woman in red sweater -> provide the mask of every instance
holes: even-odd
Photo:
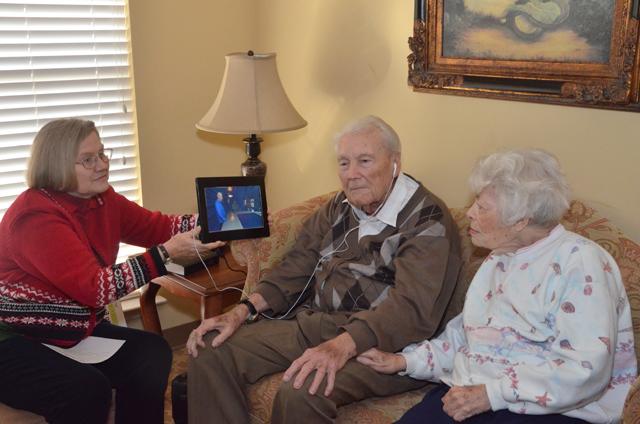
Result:
[[[7,211],[0,224],[0,373],[0,402],[44,416],[49,423],[105,423],[110,405],[112,388],[116,388],[116,423],[163,423],[164,393],[171,364],[171,351],[164,339],[151,333],[112,325],[104,320],[105,306],[167,272],[164,264],[170,259],[197,258],[195,250],[204,251],[222,246],[220,242],[203,244],[197,240],[194,215],[165,215],[145,209],[115,192],[108,182],[110,151],[104,148],[93,122],[76,119],[59,119],[46,124],[35,137],[27,174],[28,189],[19,196]],[[42,342],[69,348],[89,336],[127,340],[111,358],[96,364],[79,363],[44,346]],[[115,265],[119,242],[142,246],[148,251]]]

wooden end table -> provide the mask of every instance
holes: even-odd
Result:
[[[239,289],[243,288],[246,276],[246,268],[236,262],[227,245],[224,249],[224,257],[220,257],[218,263],[208,267],[215,283],[212,282],[205,268],[201,270],[186,276],[171,273],[153,280],[144,287],[140,299],[141,316],[144,329],[162,335],[162,331],[156,305],[155,299],[160,287],[177,296],[193,299],[199,306],[201,319],[208,318],[222,313],[224,308],[239,301],[241,293],[237,290],[231,290],[219,291],[225,288],[234,287]]]

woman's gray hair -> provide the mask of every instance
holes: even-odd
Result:
[[[377,116],[369,115],[351,122],[348,124],[339,132],[334,137],[334,144],[337,151],[338,142],[345,136],[358,133],[366,133],[373,130],[377,130],[381,135],[386,149],[393,154],[400,155],[401,151],[401,148],[399,136],[393,128],[383,120]]]
[[[569,207],[570,189],[556,157],[546,151],[538,149],[522,149],[495,153],[478,161],[469,178],[470,189],[477,195],[486,188],[490,187],[494,189],[497,199],[500,217],[503,225],[512,225],[524,218],[528,218],[531,224],[546,227],[557,224]]]
[[[45,188],[69,192],[77,189],[77,183],[75,163],[80,143],[92,133],[99,134],[93,121],[71,118],[64,118],[51,121],[42,127],[35,137],[31,150],[31,154],[26,173],[27,185],[31,188]]]

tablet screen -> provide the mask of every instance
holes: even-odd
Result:
[[[269,235],[266,200],[263,177],[198,177],[196,181],[200,224],[202,228],[200,237],[203,242],[208,242],[218,240],[231,240],[264,237]]]

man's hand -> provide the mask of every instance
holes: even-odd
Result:
[[[461,421],[491,409],[491,405],[486,390],[485,385],[476,385],[472,386],[453,386],[442,399],[444,412],[456,421]]]
[[[311,395],[315,395],[326,375],[327,383],[324,395],[328,397],[331,393],[334,387],[336,373],[345,365],[348,360],[356,355],[356,345],[351,336],[346,332],[313,348],[308,349],[297,359],[292,364],[284,373],[283,380],[288,382],[295,376],[293,388],[300,389],[309,375],[315,370],[315,375],[312,383],[308,390]]]
[[[227,339],[244,323],[248,316],[249,310],[245,304],[240,304],[231,310],[223,314],[207,319],[203,320],[197,328],[191,332],[186,344],[187,352],[195,358],[197,355],[197,347],[205,347],[203,339],[204,335],[211,331],[217,330],[219,334],[213,338],[211,345],[214,348],[218,347]],[[258,293],[252,293],[248,298],[259,313],[269,308],[264,298]]]
[[[375,348],[371,348],[358,356],[356,360],[362,364],[370,367],[380,373],[387,374],[394,374],[398,372],[406,370],[406,361],[403,355],[381,351]]]
[[[218,336],[214,337],[211,344],[214,348],[219,346],[239,328],[243,324],[247,317],[248,309],[245,305],[239,305],[231,310],[221,315],[203,320],[199,326],[194,330],[190,334],[186,344],[187,352],[196,358],[198,354],[197,350],[198,346],[202,348],[206,346],[203,340],[204,335],[211,331],[215,330],[219,331]]]

